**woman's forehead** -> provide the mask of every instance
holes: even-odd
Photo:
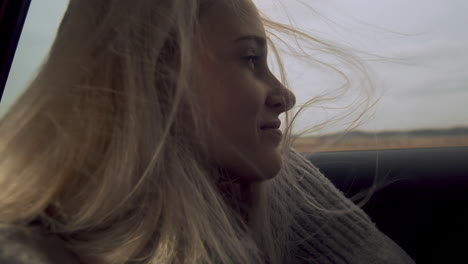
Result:
[[[214,37],[221,41],[233,40],[246,35],[252,35],[265,37],[265,32],[264,27],[257,9],[253,3],[249,0],[238,0],[234,1],[230,0],[219,0],[211,2],[212,4],[204,13],[200,20],[202,30],[209,38]]]

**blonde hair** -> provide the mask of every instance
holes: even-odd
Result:
[[[210,166],[198,137],[192,131],[203,131],[202,127],[206,125],[192,99],[189,76],[193,45],[197,38],[198,16],[208,2],[200,0],[132,1],[115,0],[85,1],[71,0],[46,63],[25,93],[21,97],[0,121],[0,223],[25,226],[38,219],[47,231],[60,236],[68,248],[78,256],[83,263],[127,263],[134,260],[143,263],[259,263],[267,260],[272,264],[286,262],[292,237],[287,231],[294,223],[294,207],[287,203],[290,193],[299,192],[304,198],[304,206],[317,207],[312,196],[301,185],[297,173],[308,164],[291,149],[291,113],[287,113],[287,127],[282,145],[285,165],[275,179],[257,185],[259,196],[252,211],[252,221],[248,225],[226,203],[215,185],[220,173]],[[270,34],[273,30],[331,47],[293,28],[262,18]]]

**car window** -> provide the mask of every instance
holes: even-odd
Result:
[[[18,97],[27,87],[30,82],[37,72],[41,64],[45,59],[54,39],[60,22],[68,3],[68,0],[32,0],[30,4],[28,12],[18,44],[7,80],[7,82],[2,96],[0,106],[0,115],[4,114]]]
[[[468,112],[465,107],[468,100],[468,71],[465,66],[468,56],[468,32],[465,27],[468,23],[468,16],[464,15],[468,7],[468,2],[456,0],[416,0],[412,1],[396,0],[357,0],[353,1],[339,0],[313,2],[306,6],[310,2],[287,0],[287,6],[277,1],[256,0],[257,4],[263,13],[276,20],[297,25],[312,35],[355,49],[368,66],[373,80],[374,98],[381,97],[374,110],[369,112],[363,124],[344,136],[338,132],[345,130],[346,122],[342,122],[297,139],[294,145],[300,152],[350,150],[414,148],[468,146]],[[28,85],[47,55],[68,2],[64,0],[32,0],[31,4],[10,72],[0,106],[0,116],[4,113]],[[284,60],[291,86],[295,93],[299,105],[330,87],[339,85],[334,75],[328,75],[314,66],[303,67],[290,56],[285,56]],[[336,113],[346,114],[347,109],[333,109],[329,107],[310,108],[298,121],[294,133],[298,133],[308,126],[324,120]],[[313,56],[324,56],[318,52]],[[379,60],[377,55],[383,55]]]
[[[465,27],[468,23],[468,18],[463,10],[468,10],[468,2],[456,0],[439,1],[435,0],[382,0],[378,1],[366,0],[333,0],[329,1],[288,1],[288,5],[282,5],[277,1],[257,1],[266,14],[287,23],[293,23],[305,29],[313,35],[345,46],[357,51],[359,56],[367,63],[373,80],[374,98],[381,97],[374,109],[366,117],[363,124],[345,136],[336,133],[345,129],[347,124],[343,122],[325,129],[309,137],[303,137],[296,140],[296,148],[304,152],[310,151],[317,147],[319,151],[414,148],[468,146],[468,112],[466,107],[468,100],[468,71],[465,66],[468,56],[468,32]],[[329,80],[319,71],[308,68],[292,61],[287,56],[286,61],[290,82],[297,87],[298,104],[312,98],[323,87],[330,87]],[[335,111],[345,115],[347,110],[315,107],[309,110],[299,122],[299,127],[323,120],[322,116],[332,116]]]

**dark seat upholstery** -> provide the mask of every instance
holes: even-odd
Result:
[[[316,166],[341,190],[349,197],[355,195],[371,186],[374,180],[379,188],[363,208],[382,231],[390,237],[409,253],[417,263],[465,263],[466,259],[465,249],[468,236],[468,148],[463,146],[458,148],[410,149],[402,150],[356,151],[317,153],[312,154],[302,153]]]

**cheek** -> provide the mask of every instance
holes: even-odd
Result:
[[[218,165],[228,171],[231,177],[244,181],[257,181],[274,177],[281,166],[281,156],[278,148],[273,144],[262,139],[259,128],[265,106],[266,90],[246,74],[221,74],[218,68],[217,74],[203,79],[199,86],[198,94],[200,105],[204,114],[203,118],[211,123],[206,132],[207,147],[210,154]],[[212,73],[217,71],[213,68]]]
[[[235,135],[244,136],[254,132],[258,126],[258,120],[265,104],[266,96],[260,86],[251,78],[247,74],[242,72],[232,70],[227,74],[219,74],[214,78],[206,79],[203,93],[203,99],[202,105],[211,121],[224,133]]]
[[[261,90],[251,83],[233,79],[229,82],[225,82],[229,86],[220,87],[219,96],[216,98],[218,101],[212,110],[215,115],[215,120],[213,120],[219,128],[223,134],[227,135],[232,139],[233,143],[240,144],[252,144],[252,141],[257,139],[257,135],[259,126],[259,122],[264,104],[263,95],[261,94]]]
[[[281,167],[281,157],[278,145],[263,138],[259,128],[259,119],[263,102],[255,99],[255,96],[249,95],[250,97],[231,95],[230,99],[219,105],[220,110],[211,131],[210,142],[211,152],[219,165],[228,171],[233,178],[246,182],[259,181],[274,177]]]

